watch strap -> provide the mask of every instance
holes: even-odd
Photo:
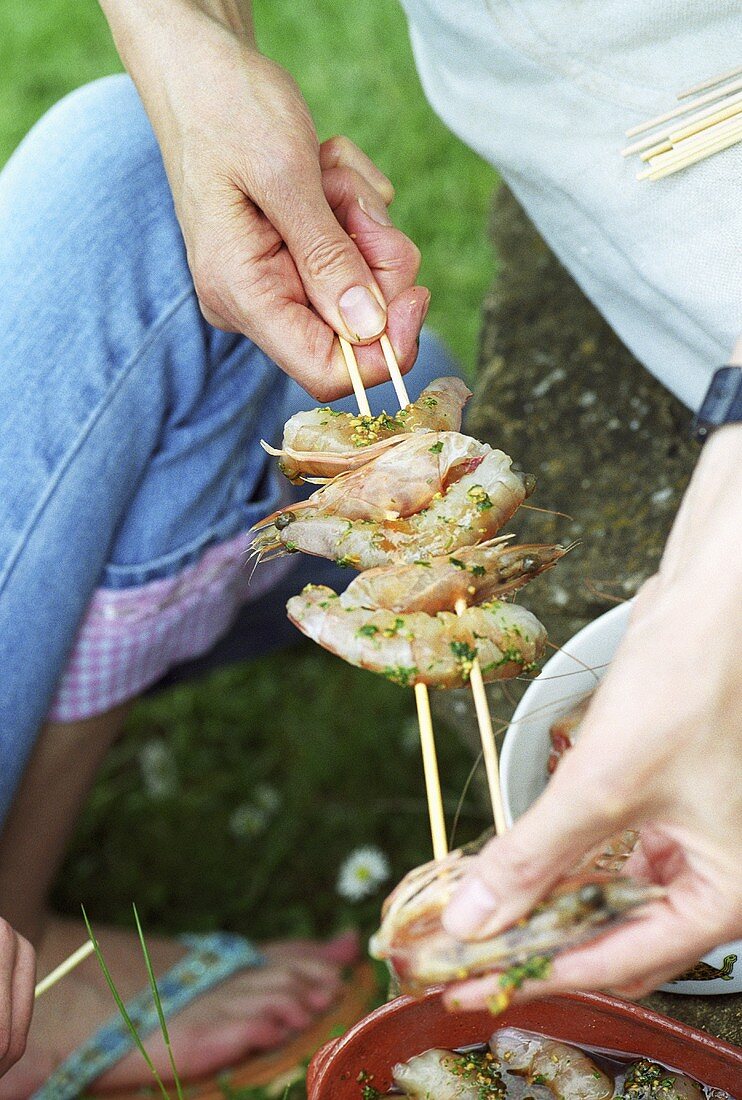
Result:
[[[729,423],[742,422],[742,366],[733,366],[729,365],[720,368],[715,372],[701,406],[692,423],[692,433],[699,442],[704,442],[715,429]]]

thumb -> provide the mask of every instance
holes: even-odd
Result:
[[[443,924],[448,933],[460,939],[484,939],[497,934],[531,911],[536,903],[572,869],[583,855],[635,819],[636,810],[619,804],[617,800],[598,796],[597,790],[588,782],[580,755],[581,739],[565,758],[545,791],[508,833],[490,842],[481,852],[444,913]]]
[[[386,328],[387,314],[383,296],[370,269],[356,245],[340,225],[324,194],[319,164],[309,159],[303,170],[293,173],[290,191],[280,187],[271,196],[270,206],[264,205],[262,209],[283,238],[297,269],[309,301],[328,325],[354,343],[367,343],[379,338]]]

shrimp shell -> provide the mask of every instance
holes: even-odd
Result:
[[[262,446],[269,453],[279,458],[279,467],[292,482],[298,483],[307,477],[334,477],[343,472],[355,469],[413,432],[447,430],[459,432],[463,408],[472,394],[459,378],[444,377],[433,381],[423,390],[418,399],[393,416],[383,413],[375,417],[336,412],[326,407],[294,414],[285,425],[281,450],[262,442]]]
[[[410,437],[357,471],[338,477],[304,501],[267,517],[253,529],[260,532],[252,543],[258,556],[297,550],[338,561],[361,570],[387,565],[411,564],[417,560],[444,555],[493,538],[534,488],[531,476],[513,471],[510,456],[458,433],[427,433]]]
[[[469,608],[459,616],[449,611],[431,615],[424,612],[414,612],[401,616],[390,611],[348,606],[329,587],[308,585],[301,594],[290,599],[287,608],[289,618],[303,633],[325,648],[352,664],[379,673],[404,686],[422,683],[443,688],[461,687],[468,682],[473,660],[479,658],[483,678],[486,682],[510,678],[531,669],[545,651],[546,631],[532,613],[518,605],[496,601],[488,605]]]
[[[396,887],[383,906],[381,927],[372,939],[370,949],[374,957],[388,960],[406,993],[418,994],[432,986],[454,982],[523,964],[536,957],[551,957],[596,937],[628,917],[633,910],[665,895],[663,888],[640,883],[628,877],[586,871],[566,877],[526,918],[498,935],[482,941],[458,941],[443,928],[442,913],[475,859],[458,851],[414,870]]]
[[[417,561],[410,565],[397,565],[368,570],[360,574],[350,584],[341,597],[342,605],[403,612],[423,611],[430,614],[446,610],[453,610],[461,599],[469,606],[490,602],[522,587],[539,574],[553,567],[570,549],[557,545],[508,545],[509,536],[503,536],[475,546],[462,548],[456,554]]]

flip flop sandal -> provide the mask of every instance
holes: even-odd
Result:
[[[192,1089],[189,1082],[189,1100],[223,1100],[223,1092],[218,1082],[227,1079],[234,1086],[264,1086],[301,1066],[337,1027],[347,1027],[363,1014],[375,989],[372,967],[364,965],[358,968],[357,978],[351,979],[341,999],[308,1029],[276,1051],[253,1056],[230,1071],[226,1069]],[[169,1019],[202,994],[241,970],[264,965],[265,959],[251,943],[240,936],[227,933],[180,936],[181,942],[190,949],[188,954],[157,981],[164,1015]],[[116,1014],[61,1063],[29,1100],[75,1100],[102,1074],[135,1048],[134,1039],[120,1015]],[[159,1020],[150,990],[146,989],[125,1006],[140,1037],[145,1038],[159,1029]],[[106,1092],[105,1097],[120,1100],[141,1100],[143,1089],[140,1085],[135,1091]]]

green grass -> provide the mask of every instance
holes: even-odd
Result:
[[[55,895],[60,908],[77,915],[82,901],[97,924],[110,920],[131,926],[131,903],[135,900],[147,931],[233,929],[258,939],[328,933],[351,924],[368,933],[375,925],[384,888],[357,904],[337,896],[337,871],[344,858],[358,846],[377,844],[390,858],[393,880],[429,855],[430,847],[411,693],[348,666],[308,646],[223,671],[140,703],[91,797]],[[255,5],[259,37],[265,51],[295,73],[313,112],[321,138],[345,132],[377,162],[396,184],[395,220],[423,249],[422,281],[433,291],[430,321],[471,369],[474,363],[480,304],[493,272],[484,223],[495,175],[438,123],[423,98],[413,67],[404,20],[395,0],[352,5],[342,0],[317,0],[311,5],[262,0]],[[0,163],[4,162],[32,123],[61,96],[80,84],[121,68],[103,18],[94,0],[0,0]],[[471,763],[459,743],[440,730],[440,755],[446,802],[452,815]],[[487,822],[469,802],[462,817],[462,840],[475,835]],[[288,1093],[291,1100],[303,1094],[300,1084]]]

